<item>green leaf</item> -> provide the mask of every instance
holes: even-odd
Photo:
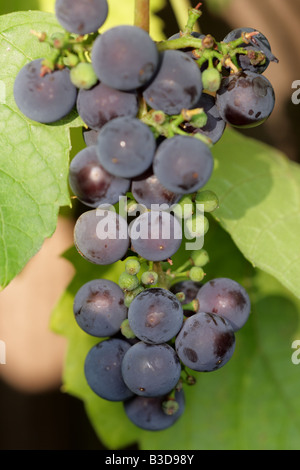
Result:
[[[16,75],[25,64],[32,60],[43,57],[49,50],[49,46],[38,41],[30,32],[31,30],[44,31],[49,34],[61,30],[52,14],[39,12],[22,12],[0,16],[0,71],[1,100],[0,109],[0,145],[1,149],[0,162],[0,285],[3,289],[22,269],[29,260],[40,248],[45,238],[52,235],[56,227],[59,206],[70,205],[70,200],[67,182],[70,144],[69,128],[81,125],[76,113],[72,112],[64,119],[52,125],[43,125],[27,119],[18,109],[13,99],[13,86]]]
[[[63,378],[63,390],[83,400],[90,421],[100,439],[108,448],[117,449],[136,443],[141,449],[167,450],[278,449],[299,449],[300,429],[300,420],[298,411],[300,404],[299,366],[293,365],[291,358],[294,351],[291,347],[294,340],[300,338],[299,320],[300,316],[300,302],[274,278],[259,270],[255,269],[246,261],[228,235],[217,223],[212,220],[205,242],[211,261],[205,268],[207,280],[223,276],[230,277],[241,283],[251,295],[252,309],[249,321],[242,330],[236,333],[237,346],[233,358],[221,369],[215,372],[202,374],[191,372],[197,379],[196,386],[185,386],[186,406],[184,414],[172,428],[159,432],[149,432],[140,430],[127,419],[121,403],[110,403],[96,396],[88,387],[84,377],[83,366],[86,353],[99,339],[87,335],[77,326],[72,309],[74,296],[83,283],[101,276],[116,282],[125,265],[124,261],[108,267],[97,267],[82,259],[73,248],[65,255],[75,267],[77,273],[52,315],[51,328],[68,338],[68,350]]]
[[[207,186],[218,195],[220,202],[220,207],[214,214],[224,228],[231,236],[233,240],[246,258],[254,265],[275,277],[295,295],[300,298],[300,246],[299,242],[300,226],[300,165],[290,161],[281,153],[275,149],[252,139],[247,138],[232,130],[227,130],[222,138],[213,149],[215,160],[215,170],[212,177]]]

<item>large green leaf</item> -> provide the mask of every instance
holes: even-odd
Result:
[[[185,388],[186,400],[186,410],[176,425],[166,431],[154,432],[142,431],[129,422],[120,403],[110,403],[96,396],[88,387],[83,374],[84,359],[89,349],[99,340],[82,332],[75,321],[72,308],[74,296],[81,285],[91,279],[103,277],[116,281],[124,268],[123,261],[109,267],[99,268],[83,260],[73,248],[65,255],[75,267],[77,274],[54,311],[51,324],[53,330],[67,337],[69,346],[64,371],[64,390],[84,401],[87,413],[96,432],[103,443],[111,449],[123,448],[135,442],[143,449],[159,450],[232,449],[299,449],[300,429],[299,405],[300,400],[299,368],[291,362],[292,342],[300,336],[299,322],[300,302],[274,278],[253,268],[243,257],[237,249],[228,234],[215,223],[211,222],[211,227],[206,238],[205,248],[210,252],[211,261],[206,268],[206,279],[223,276],[235,279],[247,289],[251,297],[252,311],[248,323],[236,334],[237,346],[233,358],[224,368],[212,373],[196,374],[197,385]]]
[[[236,131],[227,130],[222,138],[215,146],[213,150],[215,161],[215,170],[208,186],[217,193],[220,199],[220,207],[215,213],[216,218],[231,236],[237,246],[248,260],[254,265],[275,277],[295,295],[300,298],[300,245],[299,241],[300,231],[300,165],[290,161],[281,153],[275,149],[253,139],[246,138]]]
[[[0,83],[2,92],[2,100],[0,106],[0,256],[0,285],[3,289],[21,270],[29,260],[40,248],[45,238],[52,235],[56,227],[58,211],[61,206],[70,204],[67,181],[70,145],[69,127],[81,125],[74,111],[63,120],[53,125],[42,125],[28,119],[18,110],[13,97],[13,85],[15,77],[20,69],[31,60],[42,57],[50,50],[46,43],[41,43],[30,33],[32,29],[50,34],[61,29],[52,14],[39,12],[19,12],[0,17],[0,45],[1,49],[0,64]]]

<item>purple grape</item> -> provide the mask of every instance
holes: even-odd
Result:
[[[270,59],[273,60],[273,55],[271,52],[271,47],[269,42],[263,34],[259,32],[260,33],[252,37],[254,42],[250,41],[250,44],[244,43],[238,47],[245,48],[248,52],[252,51],[257,52],[263,52],[266,56],[265,62],[254,65],[251,64],[251,60],[249,56],[244,54],[237,54],[237,58],[238,64],[242,70],[246,70],[257,73],[262,73],[266,70],[270,63]],[[235,29],[227,34],[223,41],[223,42],[228,43],[237,39],[241,38],[242,33],[250,33],[258,30],[248,27]]]
[[[122,25],[111,28],[98,37],[94,43],[92,51],[92,64],[96,74],[101,82],[111,87],[119,90],[128,91],[137,89],[147,84],[153,77],[158,67],[159,55],[155,43],[147,33],[139,27],[128,25]]]
[[[97,279],[85,283],[77,292],[75,296],[73,307],[74,316],[77,323],[81,329],[90,335],[97,337],[105,337],[114,335],[119,331],[122,323],[127,317],[127,309],[124,303],[124,294],[121,288],[115,282],[104,279]]]
[[[155,154],[153,162],[153,171],[162,185],[171,191],[178,194],[187,194],[195,192],[207,183],[212,173],[214,163],[212,155],[208,146],[197,138],[187,136],[177,135],[177,136],[167,139],[160,144]]]
[[[111,174],[125,178],[132,178],[145,172],[152,164],[153,159],[156,147],[156,142],[153,134],[149,127],[138,119],[127,117],[120,117],[113,120],[104,125],[99,133],[97,145],[98,157],[101,165]]]
[[[179,331],[183,322],[183,310],[181,304],[174,294],[167,290],[162,288],[151,288],[145,290],[139,294],[135,298],[131,303],[129,307],[128,314],[129,325],[136,336],[141,340],[147,343],[154,344],[165,343],[172,339]]]
[[[125,256],[129,247],[128,226],[126,220],[113,211],[98,208],[84,212],[77,220],[74,229],[74,243],[77,250],[81,256],[91,263],[102,265],[108,265],[120,260]]]
[[[130,225],[130,234],[132,249],[142,257],[150,261],[160,261],[168,259],[178,251],[182,241],[182,227],[178,220],[172,215],[167,212],[153,211],[146,212],[137,217]]]
[[[57,19],[62,26],[68,31],[75,34],[83,35],[95,32],[103,25],[106,20],[108,13],[108,5],[107,0],[56,0],[55,7],[55,11]]]
[[[88,90],[82,89],[78,92],[77,103],[77,109],[80,116],[86,125],[91,129],[97,130],[101,129],[103,125],[115,118],[124,116],[131,117],[135,117],[138,112],[138,99],[136,93],[123,92],[112,88],[101,83]]]
[[[52,123],[58,121],[63,118],[72,110],[76,103],[77,93],[76,87],[71,83],[69,69],[65,68],[41,76],[41,70],[43,59],[36,59],[23,67],[19,72],[15,80],[13,90],[15,102],[22,113],[28,118],[40,123]]]
[[[167,50],[162,53],[160,66],[158,72],[152,81],[143,92],[143,96],[148,105],[153,109],[160,110],[169,115],[173,115],[180,114],[182,109],[190,109],[196,104],[202,93],[202,86],[201,73],[197,64],[188,56],[184,52],[176,50]]]
[[[159,205],[166,204],[169,206],[178,203],[182,196],[174,193],[163,187],[155,174],[151,171],[149,175],[145,175],[143,179],[132,181],[131,188],[132,193],[135,199],[138,203],[143,205],[149,209],[151,209],[151,206],[155,204]]]
[[[175,393],[175,399],[179,406],[177,412],[171,415],[167,415],[163,410],[163,403],[168,397],[154,397],[156,398],[136,396],[128,400],[124,403],[124,407],[127,417],[137,426],[142,429],[149,431],[160,431],[168,428],[175,424],[175,423],[183,413],[185,408],[185,402],[184,391],[182,390]]]
[[[275,102],[275,95],[273,87],[267,78],[257,73],[244,71],[237,74],[233,74],[228,77],[224,77],[221,82],[221,86],[217,92],[216,97],[216,105],[222,119],[229,124],[235,127],[242,128],[248,128],[255,127],[263,123],[271,114],[274,108]]]
[[[199,302],[199,311],[209,312],[226,318],[230,323],[234,331],[237,331],[243,327],[249,318],[251,307],[250,299],[245,289],[237,282],[231,279],[225,278],[218,278],[207,282],[201,287],[197,295],[197,298]]]
[[[235,349],[235,337],[234,332],[229,322],[224,317],[202,311],[186,319],[183,326],[176,339],[175,346],[177,354],[184,365],[193,370],[200,372],[209,372],[214,371],[222,367],[229,361],[233,354]]]
[[[72,160],[70,164],[69,175],[69,184],[74,195],[85,205],[96,208],[102,204],[109,204],[113,205],[119,202],[119,198],[125,195],[130,188],[131,182],[130,180],[114,176],[108,173],[100,164],[97,155],[97,150],[95,146],[90,146],[80,151]]]
[[[124,401],[134,396],[133,392],[131,392],[125,384],[122,376],[121,367],[122,361],[125,354],[131,346],[127,341],[115,338],[110,338],[112,339],[105,340],[97,344],[91,348],[86,357],[84,365],[84,369],[85,377],[90,388],[99,396],[104,399],[111,401]]]
[[[122,373],[124,381],[129,389],[137,395],[148,397],[158,397],[169,393],[177,384],[180,378],[181,370],[180,362],[176,353],[172,347],[165,343],[150,345],[141,341],[131,347],[126,353],[123,359],[122,366]]]

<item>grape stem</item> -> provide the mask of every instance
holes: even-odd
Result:
[[[150,21],[150,0],[135,0],[134,17],[134,25],[140,28],[149,33]]]

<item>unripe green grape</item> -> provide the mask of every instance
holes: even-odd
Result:
[[[172,211],[173,211],[175,216],[180,220],[187,219],[191,217],[194,213],[195,212],[195,208],[194,204],[192,200],[189,196],[184,196],[179,202],[172,207]]]
[[[134,275],[138,274],[139,270],[140,270],[141,266],[139,261],[134,259],[129,259],[131,260],[127,260],[125,264],[125,270],[128,274],[133,275]]]
[[[145,285],[153,285],[157,284],[158,280],[158,275],[156,272],[152,271],[147,271],[143,273],[141,277],[141,282]]]
[[[162,403],[162,408],[165,414],[171,416],[176,413],[179,409],[179,404],[173,399],[168,399]]]
[[[189,272],[189,277],[191,281],[196,282],[201,282],[204,278],[205,274],[202,268],[194,266],[194,267],[191,268]]]
[[[215,92],[220,88],[222,76],[221,75],[216,68],[209,68],[205,70],[204,70],[202,74],[202,77],[203,89],[211,92]]]
[[[208,253],[205,249],[202,249],[192,252],[191,256],[194,266],[198,267],[202,267],[206,265],[209,261],[209,257]]]
[[[138,287],[140,282],[137,276],[129,274],[125,271],[120,275],[118,283],[121,288],[122,289],[126,291],[132,291]]]
[[[193,216],[185,221],[185,235],[190,239],[203,237],[207,232],[209,228],[209,222],[207,218],[202,214],[196,214]]]
[[[204,212],[212,212],[218,208],[219,206],[219,201],[218,196],[212,191],[208,190],[204,190],[198,192],[195,199],[196,206],[197,208],[197,204],[203,204],[204,208]]]
[[[137,288],[132,291],[125,292],[124,301],[124,305],[128,308],[136,296],[144,290],[144,287],[140,285]]]
[[[79,62],[75,67],[70,70],[70,78],[72,82],[77,88],[84,89],[89,89],[97,83],[98,79],[91,64],[89,63]]]
[[[122,322],[121,327],[121,333],[128,339],[132,339],[136,337],[129,325],[129,323],[128,319],[126,319]]]

